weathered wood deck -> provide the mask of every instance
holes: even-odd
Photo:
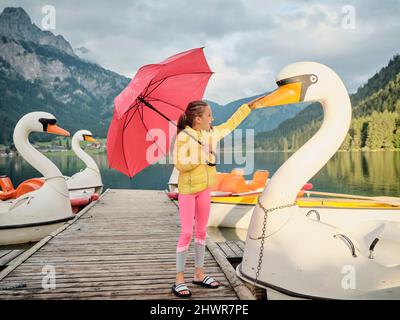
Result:
[[[163,191],[141,190],[108,190],[99,201],[85,209],[74,219],[11,262],[7,268],[0,272],[0,299],[178,299],[170,291],[175,279],[175,251],[179,233],[179,221],[176,207],[167,197]],[[206,273],[223,283],[221,287],[212,290],[199,287],[191,284],[194,268],[194,252],[192,244],[187,259],[186,282],[193,294],[192,299],[253,299],[251,293],[235,275],[234,269],[220,252],[216,244],[208,236],[205,263]],[[55,289],[43,289],[42,281],[46,281],[46,271],[54,267],[55,274]]]
[[[234,240],[236,241],[232,241],[218,242],[216,243],[219,248],[226,257],[228,259],[242,259],[243,255],[244,247],[244,241],[238,240]]]
[[[19,250],[0,250],[0,271],[7,267],[9,263],[24,252],[24,250],[20,249],[22,250],[17,249]]]

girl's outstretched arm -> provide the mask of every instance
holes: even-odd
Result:
[[[252,109],[248,104],[243,104],[242,106],[238,108],[238,109],[226,122],[219,125],[213,127],[215,133],[216,133],[218,140],[222,139],[223,138],[234,130],[250,113]]]

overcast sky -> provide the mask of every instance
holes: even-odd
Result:
[[[294,61],[311,60],[326,64],[334,69],[343,79],[349,91],[353,92],[379,69],[385,65],[392,56],[400,52],[400,0],[372,1],[292,1],[232,0],[218,1],[204,0],[200,1],[166,0],[79,0],[57,1],[45,0],[1,0],[0,11],[8,6],[23,7],[31,17],[35,24],[41,27],[43,17],[42,8],[46,5],[53,5],[56,10],[56,28],[53,33],[63,35],[74,49],[83,46],[89,50],[86,57],[106,68],[131,78],[140,66],[158,62],[175,53],[197,47],[205,46],[205,54],[214,73],[205,94],[205,98],[223,104],[237,99],[275,89],[275,76],[283,66]]]

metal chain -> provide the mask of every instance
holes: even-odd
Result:
[[[260,197],[258,197],[257,202],[257,203],[264,212],[264,217],[261,237],[256,238],[252,238],[253,240],[257,240],[261,239],[261,241],[259,257],[258,263],[254,285],[258,282],[258,278],[260,273],[263,256],[264,247],[265,235],[267,223],[268,213],[281,209],[294,206],[297,204],[295,203],[289,204],[267,209],[262,205],[260,201]]]

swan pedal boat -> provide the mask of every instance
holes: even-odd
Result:
[[[268,299],[400,299],[400,207],[374,202],[340,200],[338,205],[327,200],[330,206],[326,206],[321,200],[310,199],[308,207],[301,207],[296,199],[299,188],[308,181],[324,166],[340,147],[349,129],[351,120],[351,103],[347,90],[338,75],[327,66],[313,62],[298,62],[284,67],[277,77],[278,89],[258,101],[260,107],[270,107],[303,102],[321,102],[324,114],[322,124],[316,134],[312,137],[277,170],[264,189],[252,213],[246,239],[242,262],[236,268],[237,275],[243,280],[265,289]]]
[[[0,245],[9,245],[33,242],[38,241],[74,217],[71,206],[67,185],[61,172],[54,164],[31,145],[28,138],[31,132],[45,132],[65,136],[69,136],[69,132],[57,126],[55,117],[51,114],[43,112],[32,112],[22,117],[18,122],[14,130],[13,138],[15,146],[20,155],[38,171],[43,175],[43,179],[31,179],[26,182],[21,183],[14,192],[16,198],[4,201],[0,201]],[[11,185],[7,184],[8,189],[2,191],[2,196],[11,191]]]
[[[80,142],[84,141],[88,142],[97,143],[98,141],[94,139],[92,133],[87,130],[78,130],[73,136],[71,145],[73,151],[78,158],[83,161],[87,168],[76,173],[70,177],[64,176],[69,190],[71,201],[75,200],[73,207],[80,207],[87,205],[89,202],[97,200],[103,189],[103,185],[100,171],[97,164],[92,157],[91,157],[80,147]]]
[[[96,163],[87,153],[83,151],[80,145],[80,141],[97,142],[92,136],[91,132],[87,130],[79,130],[74,135],[72,139],[72,149],[77,156],[85,163],[86,168],[70,177],[64,176],[66,180],[70,197],[72,209],[74,213],[78,212],[90,203],[97,200],[103,189],[103,185],[99,168]],[[0,176],[0,200],[4,200],[15,199],[19,193],[14,187],[10,179],[6,176]],[[32,191],[40,188],[44,182],[44,178],[35,178],[24,181],[18,188],[30,189]]]
[[[252,212],[259,196],[268,182],[269,173],[268,170],[256,170],[253,175],[253,180],[244,180],[244,170],[239,168],[234,168],[230,173],[218,172],[216,176],[216,184],[211,190],[211,208],[208,222],[208,226],[213,227],[222,227],[247,229],[249,224]],[[178,192],[177,181],[179,172],[175,167],[169,181],[167,195],[172,200],[178,200]],[[298,195],[300,198],[306,190],[310,190],[313,187],[311,183],[306,183]]]

